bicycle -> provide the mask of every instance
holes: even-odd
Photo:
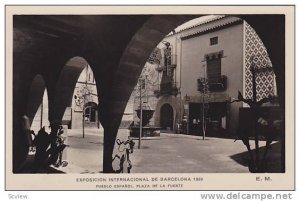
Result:
[[[64,134],[63,128],[61,125],[59,128],[57,137],[56,141],[56,145],[55,149],[57,153],[57,158],[53,165],[56,167],[61,167],[59,166],[66,167],[68,164],[68,162],[64,160],[62,160],[63,152],[66,146],[67,148],[69,145],[64,144],[65,139],[62,136],[63,132]]]
[[[116,172],[114,173],[124,173],[124,170],[126,173],[130,173],[131,167],[132,169],[132,164],[129,156],[130,156],[131,153],[133,153],[133,149],[135,144],[132,139],[128,139],[127,141],[122,141],[119,139],[117,139],[116,142],[118,145],[118,151],[123,154],[122,155],[121,158],[117,153],[112,160],[113,161],[117,158],[119,158],[120,162],[119,169],[114,171]],[[120,148],[123,147],[123,149]]]

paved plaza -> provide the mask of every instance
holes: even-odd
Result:
[[[141,149],[137,149],[138,145],[138,140],[134,140],[135,144],[134,150],[130,157],[133,166],[131,172],[134,173],[248,173],[247,161],[248,155],[246,148],[241,141],[235,141],[232,139],[226,139],[207,137],[204,142],[200,136],[191,136],[179,134],[171,134],[161,133],[161,137],[143,138],[141,144]],[[82,138],[82,133],[80,129],[77,130],[68,130],[68,135],[67,144],[71,146],[66,149],[65,157],[69,163],[67,167],[62,167],[58,169],[68,173],[101,173],[102,169],[103,139],[103,130],[99,129],[90,130],[86,130],[85,138]],[[272,161],[271,168],[271,172],[279,172],[280,162],[279,143],[272,144],[272,152],[269,156],[269,161]],[[117,139],[125,140],[128,138],[129,130],[119,130]],[[115,169],[119,168],[118,159],[112,164]],[[264,146],[264,142],[260,142],[260,146]],[[116,147],[114,154],[118,152]],[[251,142],[254,148],[253,142]]]

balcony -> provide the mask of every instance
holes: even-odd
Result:
[[[175,55],[170,55],[172,56],[168,57],[167,61],[165,58],[167,57],[162,57],[162,58],[161,62],[162,61],[161,65],[156,68],[156,70],[159,72],[163,72],[161,71],[167,70],[167,67],[171,69],[175,69],[177,65],[177,55],[173,54]]]
[[[227,76],[223,75],[216,81],[215,80],[213,81],[208,79],[207,86],[208,91],[211,92],[216,92],[225,91],[227,88]],[[205,90],[205,82],[203,78],[199,78],[201,79],[197,79],[198,92],[199,90],[202,94]]]
[[[167,83],[163,83],[159,85],[155,85],[154,88],[154,93],[156,96],[167,95],[177,95],[178,93],[178,88],[176,83],[174,82],[165,82]]]
[[[166,68],[165,66],[158,66],[156,69],[156,71],[161,72],[167,69]]]

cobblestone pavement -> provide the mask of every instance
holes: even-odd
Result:
[[[214,138],[208,137],[204,142],[200,136],[190,136],[178,134],[169,134],[161,133],[161,137],[146,138],[142,139],[141,149],[137,149],[138,145],[138,140],[134,140],[135,144],[134,152],[130,156],[133,167],[131,173],[236,173],[245,173],[249,172],[246,166],[246,159],[248,155],[245,147],[241,141],[236,141],[229,139]],[[68,130],[68,137],[67,144],[71,145],[66,150],[66,158],[69,163],[67,167],[61,167],[60,170],[69,173],[100,173],[102,169],[103,139],[103,130],[96,129],[86,130],[85,138],[82,138],[81,130]],[[277,164],[272,164],[273,172],[279,172],[279,159],[280,155],[278,149],[278,143],[274,143],[273,146],[271,160]],[[118,138],[122,140],[128,140],[128,130],[119,130]],[[119,168],[118,159],[113,164],[114,169]],[[264,146],[264,142],[260,142],[260,146]],[[116,148],[113,154],[118,153]]]

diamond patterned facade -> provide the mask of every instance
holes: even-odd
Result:
[[[252,90],[252,74],[250,71],[250,67],[252,62],[255,67],[261,71],[257,72],[256,84],[257,82],[257,100],[267,97],[271,94],[274,95],[274,88],[275,90],[274,81],[274,73],[272,69],[272,64],[269,57],[266,49],[261,40],[254,30],[250,25],[245,22],[245,64],[244,62],[245,67],[244,98],[252,98],[253,95]]]

